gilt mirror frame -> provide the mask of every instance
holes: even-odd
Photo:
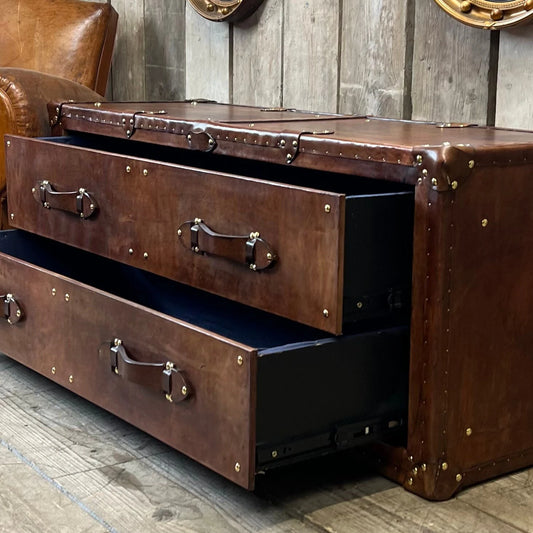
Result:
[[[232,22],[237,22],[251,15],[259,6],[263,0],[188,0],[190,4],[200,15],[209,20],[219,22],[223,21]]]
[[[463,23],[474,27],[493,30],[498,30],[528,22],[533,18],[533,0],[501,0],[497,1],[487,0],[434,0],[440,7],[450,15]]]

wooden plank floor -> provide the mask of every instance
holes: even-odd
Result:
[[[140,431],[0,354],[0,532],[20,533],[95,532],[248,532],[278,533],[327,532],[332,533],[431,532],[533,532],[533,468],[465,490],[449,502],[432,503],[415,496],[383,478],[363,471],[349,454],[282,469],[261,477],[255,494],[245,491]]]

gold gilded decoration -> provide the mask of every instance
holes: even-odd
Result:
[[[501,0],[497,1],[487,0],[434,0],[440,7],[450,15],[465,24],[475,27],[485,29],[498,30],[530,21],[533,16],[533,0]]]
[[[251,15],[259,6],[263,0],[188,0],[190,4],[200,15],[209,20],[218,22],[223,21],[234,22],[239,21]]]

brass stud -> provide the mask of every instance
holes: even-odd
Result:
[[[114,339],[114,344],[115,346],[119,346],[123,344],[122,343],[121,339],[117,338]]]
[[[468,437],[470,437],[472,434],[472,427],[471,429],[470,427],[466,429],[466,432],[465,432]]]
[[[134,252],[135,251],[131,248],[129,248],[128,252],[131,256]]]
[[[11,213],[10,215],[10,219],[13,220],[15,216],[14,213]]]
[[[283,139],[279,141],[281,142],[279,143],[281,147],[285,147],[286,143],[287,142]]]
[[[143,170],[143,175],[146,176],[148,176],[148,170],[146,169]]]
[[[11,141],[8,140],[6,143],[7,147],[10,147],[11,145]]]
[[[55,375],[56,373],[56,368],[55,366],[51,368],[51,373]]]
[[[131,166],[127,165],[126,167],[126,171],[127,173],[131,173]]]
[[[193,247],[195,248],[193,249],[195,253],[199,253],[200,250],[198,246],[195,246],[197,247]]]
[[[423,175],[427,177],[428,173],[428,170],[427,169],[423,169],[422,172]]]
[[[460,474],[457,474],[456,476],[456,480],[457,482],[461,482],[463,478],[464,477]]]
[[[180,238],[182,234],[182,230],[180,229],[178,229],[177,234]]]
[[[257,270],[257,265],[253,263],[249,265],[250,270],[255,271]]]
[[[56,296],[57,292],[56,288],[52,288],[51,292],[52,296]]]
[[[272,261],[273,257],[272,253],[270,252],[268,252],[266,256],[268,261]]]
[[[441,466],[442,470],[445,471],[447,470],[449,465],[448,464],[447,462],[443,462]]]
[[[229,9],[226,7],[225,7],[220,10],[223,15],[227,15],[229,13]]]
[[[122,124],[126,124],[126,118],[122,118]]]
[[[20,309],[16,311],[16,317],[19,318],[22,316],[21,310]]]
[[[490,15],[492,19],[493,20],[497,21],[502,19],[504,15],[503,11],[500,9],[493,9],[490,14]]]
[[[296,148],[297,146],[298,148],[298,141],[294,140],[292,143],[292,146]]]
[[[359,309],[362,309],[363,307],[363,302],[359,301],[356,303],[356,307]]]
[[[188,390],[186,386],[184,386],[186,385],[182,386],[181,392],[183,396],[186,396],[188,392]]]
[[[148,255],[147,251],[146,253],[145,251],[143,255],[144,259],[147,259],[149,255]]]
[[[212,3],[208,3],[206,7],[207,11],[209,12],[213,12],[214,10],[214,5]]]
[[[118,367],[114,367],[114,373],[118,375],[119,373]]]
[[[72,383],[74,379],[73,376],[74,375],[70,375],[68,379],[69,383]]]
[[[197,225],[201,223],[202,223],[202,219],[200,218],[195,218],[194,221],[195,225]]]
[[[89,207],[92,212],[95,208],[96,207],[94,203],[93,205],[92,202],[89,206]]]
[[[292,161],[293,157],[291,154],[287,154],[286,157],[286,158],[288,162]]]
[[[488,219],[484,218],[483,220],[482,218],[481,224],[483,228],[484,226],[484,228],[488,226]]]
[[[324,309],[323,312],[323,316],[326,318],[330,317],[329,316],[329,311],[328,309]]]
[[[526,0],[525,4],[524,6],[526,10],[530,10],[533,9],[533,0]]]
[[[237,473],[239,473],[241,469],[241,466],[239,462],[235,463],[235,464],[234,468]]]
[[[94,103],[95,107],[100,108],[101,106],[101,102],[96,102]]]
[[[35,187],[34,186],[31,190],[32,193],[35,193],[36,191]]]
[[[67,292],[64,297],[65,301],[68,302],[69,302],[70,298],[70,296]]]
[[[412,486],[413,484],[413,478],[410,477],[407,482],[409,486]]]
[[[452,180],[451,186],[453,190],[456,190],[458,186],[458,183],[455,179],[453,182]]]
[[[271,453],[272,458],[275,458],[273,459],[277,458],[278,455],[278,451],[277,450],[273,450]]]
[[[473,169],[475,166],[475,162],[474,160],[470,160],[468,163],[468,167],[471,169]]]
[[[421,156],[420,154],[416,156],[416,161],[418,165],[422,164],[423,160],[422,154]]]
[[[419,185],[421,185],[423,183],[423,179],[422,178],[418,178],[417,183]]]
[[[213,138],[212,140],[211,137],[208,142],[209,146],[214,146],[215,142]]]
[[[432,178],[431,182],[433,186],[437,186],[438,185],[438,181],[437,178]]]
[[[128,129],[126,132],[127,136],[130,136],[132,132],[130,132],[132,131]]]
[[[472,8],[472,4],[468,1],[462,1],[460,5],[460,8],[462,12],[466,13],[470,12]]]
[[[326,213],[330,213],[331,211],[331,205],[329,204],[325,204],[324,209],[324,210]]]
[[[414,467],[412,471],[413,475],[416,477],[418,474],[418,468],[416,467]]]
[[[427,469],[427,465],[424,463],[422,463],[421,466],[422,471],[424,471],[424,473]]]
[[[165,394],[165,396],[166,400],[170,402],[171,404],[173,401],[172,396],[169,394]]]
[[[237,358],[237,364],[240,366],[242,366],[244,362],[244,360],[242,356],[243,355],[238,355]]]

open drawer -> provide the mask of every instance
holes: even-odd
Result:
[[[377,317],[408,322],[410,310],[414,188],[403,184],[217,156],[210,159],[182,150],[104,137],[79,134],[71,137],[36,140],[16,137],[6,137],[7,181],[11,225],[239,302],[335,334],[343,333],[344,325]]]
[[[246,488],[253,488],[255,473],[287,462],[354,446],[405,428],[406,421],[409,344],[407,327],[368,331],[338,337],[181,285],[150,273],[17,230],[0,232],[0,288],[5,320],[0,321],[0,351],[138,427]]]

